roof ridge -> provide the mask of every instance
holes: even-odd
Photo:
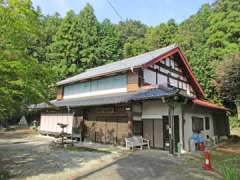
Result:
[[[111,64],[115,64],[125,61],[130,60],[134,58],[135,58],[149,54],[150,54],[157,51],[161,49],[169,48],[173,46],[173,47],[177,47],[176,44],[171,44],[171,45],[164,47],[160,48],[150,51],[134,56],[118,60],[114,62],[109,63],[102,65],[92,68],[86,70],[85,72],[88,72],[92,70],[96,69],[100,67],[106,66]],[[82,73],[84,73],[83,71]]]
[[[127,58],[114,62],[103,65],[93,68],[89,69],[84,72],[77,74],[71,77],[69,77],[61,81],[57,82],[57,85],[62,85],[75,82],[81,80],[82,80],[107,74],[115,72],[120,72],[131,68],[135,68],[144,64],[145,64],[155,58],[175,48],[177,48],[176,44],[171,44],[171,45],[161,48],[151,51],[135,56]]]

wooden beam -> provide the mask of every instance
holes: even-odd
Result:
[[[157,65],[162,68],[166,69],[171,72],[175,73],[182,76],[185,75],[183,73],[172,68],[164,64],[160,63],[157,64]]]
[[[179,78],[173,76],[169,73],[165,73],[158,70],[159,69],[154,69],[150,67],[148,67],[148,69],[163,75],[165,75],[165,76],[179,81],[189,84],[188,82]]]

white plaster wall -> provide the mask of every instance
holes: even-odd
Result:
[[[193,134],[192,127],[192,118],[193,116],[203,118],[204,120],[204,129],[203,133],[209,135],[209,137],[213,137],[214,135],[213,123],[213,119],[211,114],[212,113],[208,111],[203,109],[200,107],[196,108],[198,107],[191,108],[193,107],[187,107],[189,108],[185,108],[183,118],[185,120],[184,127],[184,135],[185,149],[186,151],[190,151],[190,147],[189,145],[190,139]],[[210,125],[210,126],[209,130],[205,130],[205,117],[209,117]]]
[[[158,118],[162,118],[162,116],[167,116],[168,114],[168,105],[159,100],[155,100],[157,101],[149,101],[143,102],[142,114],[142,118],[145,119],[151,119]],[[181,106],[178,104],[176,104],[174,110],[174,114],[180,116],[181,114]]]
[[[60,123],[67,124],[69,125],[65,128],[64,127],[64,132],[68,132],[66,133],[71,134],[72,132],[73,114],[61,113],[43,113],[41,114],[40,125],[40,130],[43,131],[55,133],[60,133],[62,129],[61,129],[59,125],[56,124]]]
[[[160,84],[166,87],[167,87],[168,83],[167,77],[161,74],[158,74],[158,84]]]

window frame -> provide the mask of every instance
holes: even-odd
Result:
[[[192,131],[193,133],[197,133],[203,131],[204,131],[204,117],[194,116],[192,116]],[[196,123],[197,122],[198,122],[197,126],[199,127],[195,128],[194,129],[194,125],[193,125],[195,120]],[[201,119],[202,123],[200,125],[199,121],[200,122]]]

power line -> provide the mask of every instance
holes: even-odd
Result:
[[[123,18],[117,10],[110,1],[111,0],[106,0],[110,7],[112,8],[115,13],[120,19],[121,20],[123,21]]]

